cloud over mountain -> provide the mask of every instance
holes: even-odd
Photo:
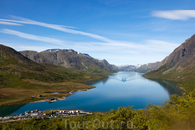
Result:
[[[156,11],[152,12],[152,16],[163,18],[167,19],[176,20],[188,20],[190,18],[195,18],[195,10],[170,10],[168,11]]]

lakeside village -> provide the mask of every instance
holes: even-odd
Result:
[[[13,121],[26,120],[33,118],[50,118],[48,119],[53,118],[61,117],[76,116],[80,116],[89,115],[93,113],[86,112],[79,110],[49,110],[43,111],[37,110],[33,110],[31,111],[27,111],[24,113],[19,114],[11,116],[0,117],[0,123],[11,122]]]

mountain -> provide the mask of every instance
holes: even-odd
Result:
[[[195,82],[195,35],[193,35],[178,47],[168,56],[162,61],[160,63],[160,67],[156,70],[150,72],[144,75],[144,77],[151,78],[159,78],[173,80],[183,82],[188,81],[188,84],[194,80]]]
[[[119,69],[122,71],[136,71],[136,69],[140,67],[139,63],[138,65],[124,65],[118,66],[118,70]]]
[[[101,62],[104,66],[108,67],[110,71],[118,71],[118,70],[117,66],[113,65],[114,64],[109,64],[104,58],[103,60],[99,60],[99,62]],[[85,55],[87,55],[86,53]]]
[[[136,69],[136,71],[142,73],[146,73],[150,71],[158,69],[160,66],[160,62],[156,62],[154,63],[150,63],[142,65]]]
[[[32,51],[21,51],[20,53],[26,57],[38,63],[49,63],[62,66],[66,68],[77,70],[85,72],[98,73],[104,73],[113,72],[118,70],[116,66],[110,64],[105,60],[98,60],[93,58],[89,55],[88,54],[80,53],[71,49],[48,49],[48,50],[40,52]]]
[[[165,65],[166,64],[169,69],[165,72],[163,73],[168,73],[170,71],[174,69],[176,69],[176,71],[180,71],[180,70],[195,66],[195,35],[192,35],[194,36],[190,36],[192,37],[188,39],[177,48],[168,56],[161,62],[161,65]]]
[[[24,103],[33,101],[38,100],[43,100],[43,99],[51,96],[54,97],[54,95],[49,94],[45,92],[57,92],[61,91],[66,92],[78,90],[85,90],[93,87],[82,84],[89,80],[95,80],[106,77],[106,75],[99,75],[89,74],[82,72],[74,70],[68,69],[64,67],[47,63],[37,63],[25,57],[20,53],[9,47],[0,44],[0,105],[10,104],[17,103]],[[40,94],[44,96],[41,98],[37,98],[37,95],[41,95]],[[36,98],[31,99],[31,96],[36,96]],[[55,95],[59,96],[63,97],[63,95]],[[32,54],[37,53],[35,52],[31,52]],[[56,53],[52,53],[53,55]],[[66,96],[69,96],[66,94],[65,92]]]
[[[163,60],[160,62],[150,63],[142,65],[138,67],[137,67],[134,65],[119,66],[118,68],[121,70],[128,71],[135,71],[145,73],[147,73],[143,76],[154,77],[152,78],[160,77],[165,78],[168,74],[170,78],[171,77],[176,80],[176,74],[175,75],[175,77],[169,75],[174,73],[178,73],[178,80],[181,78],[181,76],[183,79],[187,77],[183,77],[182,76],[181,73],[183,73],[187,70],[186,69],[192,68],[191,69],[195,66],[195,35],[193,35],[178,47],[168,56]],[[146,72],[151,72],[149,73]]]
[[[0,85],[7,85],[11,87],[11,83],[15,82],[14,81],[10,83],[6,83],[6,79],[8,79],[12,77],[12,75],[16,79],[22,80],[23,79],[29,79],[38,80],[44,82],[53,82],[57,83],[65,81],[70,81],[83,83],[91,78],[96,77],[96,75],[88,74],[82,72],[69,69],[60,66],[47,63],[37,63],[33,61],[22,55],[22,54],[11,48],[0,44],[0,79]],[[20,87],[20,84],[16,85]],[[34,53],[36,52],[31,52]]]
[[[134,71],[142,73],[146,73],[152,70],[154,70],[158,68],[159,68],[160,64],[160,62],[156,62],[154,63],[150,63],[142,65],[139,64],[135,65],[128,65],[118,66],[118,68],[122,71]]]

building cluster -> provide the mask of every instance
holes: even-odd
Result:
[[[87,115],[91,114],[91,113],[78,110],[51,110],[43,111],[37,110],[33,110],[31,111],[27,111],[24,113],[19,114],[11,116],[0,117],[0,122],[7,122],[21,120],[27,120],[31,118],[54,118],[61,117],[76,116],[80,116]]]

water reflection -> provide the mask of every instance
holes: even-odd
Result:
[[[16,111],[21,108],[21,107],[25,105],[26,104],[21,104],[23,105],[19,105],[5,106],[0,106],[0,116],[5,116],[10,114]]]
[[[85,83],[84,84],[93,86],[93,84],[104,83],[105,84],[108,79],[109,78],[105,78],[98,80],[93,80],[95,81],[91,80],[93,81],[88,81]]]
[[[179,94],[177,95],[182,96],[182,90],[177,88],[177,87],[179,84],[179,83],[172,81],[165,80],[159,79],[151,79],[149,80],[156,81],[157,82],[165,88],[169,94],[170,95],[175,94]]]

